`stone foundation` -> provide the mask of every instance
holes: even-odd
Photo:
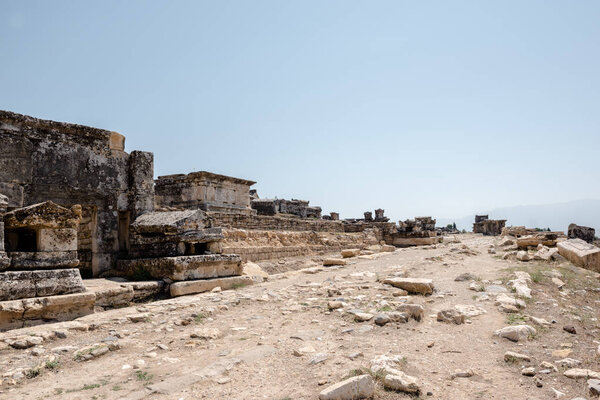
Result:
[[[146,273],[153,278],[160,279],[168,278],[174,281],[213,278],[236,275],[240,275],[242,272],[241,258],[237,255],[233,254],[212,254],[208,255],[201,255],[142,259],[126,260],[122,260],[118,262],[118,268],[124,272],[126,276],[133,277],[137,274],[142,273]]]
[[[224,290],[250,285],[254,282],[252,278],[247,276],[233,276],[235,277],[220,278],[216,279],[176,282],[170,285],[170,293],[173,297],[206,292],[218,287]]]
[[[74,319],[94,312],[95,293],[81,293],[7,301],[0,301],[0,331],[3,331],[51,322],[66,321]]]
[[[0,273],[0,301],[11,300],[67,294],[83,292],[85,289],[78,269],[59,269],[57,270],[9,271]]]
[[[356,248],[363,249],[371,245],[378,244],[376,230],[367,230],[363,232],[351,233],[309,232],[247,230],[229,229],[224,229],[223,233],[225,237],[223,241],[213,244],[219,247],[216,252],[239,255],[243,261],[255,261],[338,251],[348,248]]]

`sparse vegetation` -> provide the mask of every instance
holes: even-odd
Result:
[[[238,289],[242,288],[247,286],[247,284],[242,282],[237,282],[239,283],[233,283],[231,287],[231,288],[235,290]]]
[[[525,322],[525,318],[523,315],[515,313],[511,314],[507,314],[506,321],[506,323],[510,325],[517,324],[521,324]]]
[[[200,324],[202,324],[207,317],[206,315],[202,313],[199,313],[195,315],[194,318],[195,323]]]
[[[145,371],[138,370],[137,372],[136,370],[136,376],[139,381],[151,381],[153,377],[152,375]]]
[[[53,370],[58,368],[60,364],[61,363],[57,360],[53,360],[55,361],[46,361],[45,366],[46,369]]]

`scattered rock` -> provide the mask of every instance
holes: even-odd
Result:
[[[536,329],[528,325],[516,325],[514,326],[508,326],[494,332],[495,335],[512,341],[517,342],[527,339],[530,335],[536,335]]]
[[[473,305],[469,305],[460,304],[453,306],[456,311],[465,315],[465,317],[471,318],[477,316],[481,315],[486,313],[487,311],[481,307],[480,307]]]
[[[375,321],[374,319],[375,324],[379,326],[383,326],[385,325],[391,321],[390,317],[386,314],[379,314],[375,316]]]
[[[426,295],[432,294],[434,288],[432,279],[414,278],[390,277],[384,280],[383,283],[406,290],[407,292],[412,293]]]
[[[510,351],[507,351],[504,355],[504,361],[507,362],[530,362],[531,358],[527,355],[522,354]]]
[[[564,376],[565,376],[569,378],[574,379],[587,378],[600,379],[600,373],[587,369],[572,368],[564,372]]]
[[[402,304],[397,307],[397,311],[401,312],[399,313],[404,313],[408,315],[417,321],[421,321],[423,319],[424,315],[424,308],[422,305],[416,304]],[[392,313],[388,314],[391,319],[391,314]]]
[[[354,320],[357,322],[365,322],[370,320],[374,317],[373,314],[361,312],[359,312],[354,314]]]
[[[526,262],[530,260],[530,258],[527,252],[522,250],[523,251],[518,251],[516,255],[517,260],[524,262]]]
[[[350,378],[329,387],[319,393],[319,400],[355,400],[373,397],[375,388],[373,378],[369,375],[362,375]]]
[[[329,258],[323,260],[323,266],[342,266],[347,264],[346,260],[342,259]]]
[[[465,323],[465,315],[461,313],[454,309],[450,309],[446,310],[438,311],[437,317],[437,321],[447,323],[453,323],[459,325]]]
[[[416,394],[420,392],[420,388],[416,378],[408,375],[401,371],[397,371],[398,373],[394,375],[386,375],[384,379],[384,387],[389,390],[392,390]]]
[[[521,373],[522,375],[532,377],[536,375],[536,371],[534,367],[533,367],[522,368]]]
[[[473,274],[467,272],[459,275],[453,280],[459,282],[466,281],[474,281],[478,280],[478,277]]]
[[[571,334],[576,334],[576,328],[574,326],[570,325],[567,325],[563,327],[563,330]]]
[[[361,251],[360,249],[345,249],[341,251],[341,256],[344,258],[348,258],[355,257],[359,255],[360,255]]]

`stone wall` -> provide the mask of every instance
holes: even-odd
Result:
[[[337,251],[346,248],[364,248],[379,243],[375,230],[371,229],[356,233],[300,231],[276,231],[233,229],[223,229],[224,240],[212,244],[219,247],[211,250],[225,254],[239,254],[243,261],[257,261],[261,260]]]
[[[81,251],[87,255],[83,265],[87,269],[81,272],[96,275],[113,266],[120,250],[119,235],[119,221],[127,221],[127,213],[136,214],[153,208],[153,188],[148,183],[148,177],[152,175],[152,153],[135,152],[130,155],[124,151],[124,137],[118,133],[80,125],[43,120],[5,111],[0,112],[0,192],[8,196],[9,210],[50,200],[64,206],[81,205],[87,212],[83,222],[86,226],[79,230],[90,236],[82,239]]]
[[[212,212],[208,212],[211,222],[211,227],[223,227],[245,229],[268,230],[297,231],[336,232],[344,232],[344,226],[342,221],[325,220],[317,219],[306,219],[282,216],[250,215],[230,213]]]

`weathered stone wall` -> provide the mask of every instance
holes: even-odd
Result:
[[[207,213],[211,220],[211,226],[216,227],[224,227],[244,229],[269,230],[296,231],[337,232],[344,232],[344,226],[342,221],[325,220],[317,219],[308,219],[280,216],[250,215],[230,213],[210,212]]]
[[[50,200],[65,207],[80,203],[84,209],[94,209],[95,213],[89,213],[83,223],[87,225],[79,230],[91,236],[82,240],[81,250],[89,255],[90,261],[84,261],[85,268],[91,266],[94,276],[114,265],[119,249],[118,233],[119,225],[119,213],[140,212],[152,208],[154,202],[143,197],[153,197],[152,189],[147,183],[147,177],[151,172],[152,154],[139,152],[133,158],[124,151],[124,137],[118,133],[79,125],[43,120],[0,110],[0,191],[9,197],[9,209],[21,207]],[[130,190],[132,185],[141,185],[138,189]]]
[[[172,207],[186,209],[200,209],[206,211],[227,211],[250,212],[250,198],[249,189],[255,182],[202,171],[186,174],[160,176],[155,182],[156,203],[157,207]]]
[[[371,229],[356,233],[301,231],[280,231],[233,229],[223,229],[224,240],[211,244],[220,248],[213,250],[227,254],[239,254],[243,261],[254,261],[336,251],[346,248],[364,248],[379,243],[375,230]]]

